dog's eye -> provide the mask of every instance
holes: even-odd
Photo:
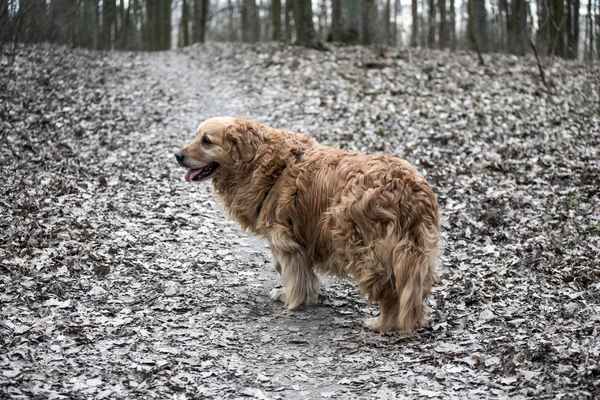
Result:
[[[209,145],[213,143],[208,138],[207,136],[203,136],[201,140],[201,143],[204,145]]]

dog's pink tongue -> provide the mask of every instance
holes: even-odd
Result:
[[[186,174],[185,176],[185,180],[188,182],[191,182],[195,176],[196,176],[202,172],[202,171],[201,167],[200,169],[189,169]]]

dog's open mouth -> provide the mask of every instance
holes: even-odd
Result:
[[[211,162],[211,163],[201,168],[195,169],[189,169],[185,175],[185,179],[187,182],[196,181],[200,181],[205,179],[212,175],[219,166],[218,162]]]

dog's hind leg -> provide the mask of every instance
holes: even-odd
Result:
[[[320,284],[317,276],[307,261],[304,250],[295,243],[290,244],[288,243],[284,246],[273,245],[273,241],[271,244],[275,265],[279,267],[283,284],[283,288],[275,289],[271,290],[271,298],[283,302],[288,310],[293,310],[305,303],[307,303],[318,296],[320,288]],[[289,251],[292,248],[297,251]]]
[[[404,239],[399,243],[394,252],[394,271],[397,289],[400,299],[400,312],[398,318],[398,329],[404,331],[410,331],[414,328],[424,326],[428,322],[427,308],[423,301],[430,294],[431,288],[437,279],[436,267],[439,248],[439,234],[436,227],[432,228],[422,225],[418,228],[420,237],[416,240]]]
[[[400,307],[400,302],[398,296],[394,294],[392,294],[379,301],[381,314],[377,317],[367,319],[366,323],[367,327],[376,332],[383,332],[396,331],[398,323],[397,324]]]

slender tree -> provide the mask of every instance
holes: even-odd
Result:
[[[120,38],[120,48],[123,49],[127,48],[128,42],[132,36],[131,31],[132,27],[131,18],[132,2],[130,1],[127,6],[122,16],[123,20],[122,23],[123,25],[121,29]]]
[[[284,22],[285,20],[285,41],[289,43],[292,41],[292,32],[293,14],[294,0],[286,0],[284,12],[285,14]]]
[[[327,0],[321,0],[321,2],[318,20],[319,22],[319,31],[318,40],[323,41],[327,40],[327,27],[328,11],[328,7]]]
[[[587,27],[586,31],[587,33],[587,39],[585,44],[587,50],[585,53],[585,57],[589,60],[594,60],[594,25],[592,17],[593,10],[592,5],[592,0],[588,0],[587,19],[586,17],[587,23]]]
[[[82,34],[83,36],[81,42],[84,47],[96,49],[98,48],[98,33],[99,29],[98,18],[98,13],[99,7],[98,0],[84,0],[83,5],[83,30]]]
[[[281,0],[271,0],[271,16],[273,28],[272,33],[272,40],[277,41],[282,40],[281,29]]]
[[[472,48],[473,48],[479,52],[486,52],[489,50],[488,29],[488,23],[487,12],[485,6],[485,0],[469,0],[467,28],[469,35]]]
[[[293,0],[294,4],[294,17],[296,36],[296,44],[312,48],[319,48],[319,43],[315,32],[313,23],[312,4],[311,0]]]
[[[436,7],[435,0],[428,0],[429,15],[428,22],[428,31],[427,44],[429,48],[435,48],[436,38]]]
[[[429,32],[428,25],[428,12],[427,12],[429,0],[421,0],[421,7],[422,12],[419,13],[419,44],[424,47],[427,47],[428,43],[428,36]]]
[[[188,0],[182,0],[182,14],[180,24],[179,47],[184,47],[190,45],[189,30],[189,22],[190,18],[189,5]]]
[[[340,22],[338,26],[339,30],[339,41],[351,44],[355,44],[360,43],[363,38],[361,29],[361,25],[364,21],[363,9],[366,5],[362,0],[340,0],[338,5],[339,9],[339,20]]]
[[[142,49],[142,44],[139,29],[142,24],[142,20],[140,0],[133,0],[132,4],[131,19],[130,38],[129,36],[127,47],[129,49]]]
[[[579,37],[579,16],[580,0],[567,0],[567,13],[566,20],[567,44],[566,57],[574,59],[577,58],[578,53]]]
[[[126,35],[125,28],[126,12],[124,2],[124,0],[119,0],[117,11],[116,15],[114,32],[115,36],[115,48],[120,49],[124,49],[124,44],[126,40],[124,37]]]
[[[55,43],[77,45],[75,35],[76,26],[80,19],[78,15],[78,8],[74,7],[70,0],[51,0],[48,5],[48,26],[47,35],[42,39]],[[28,25],[40,16],[38,13],[33,13],[30,11],[27,16],[31,16]],[[39,9],[39,5],[32,1],[21,2],[27,6],[30,4],[35,5],[35,9]]]
[[[116,17],[116,0],[102,0],[102,42],[101,49],[109,50],[113,47],[113,43],[112,39]]]
[[[192,32],[192,39],[193,43],[204,43],[206,34],[206,25],[209,8],[209,0],[193,0]]]
[[[450,0],[449,21],[449,36],[450,46],[452,50],[455,50],[457,45],[456,40],[456,21],[455,4],[455,0]]]
[[[398,45],[398,43],[401,43],[401,38],[399,38],[398,29],[398,16],[400,12],[401,4],[401,0],[395,0],[394,3],[394,8],[393,25],[392,41],[390,44],[394,45]]]
[[[499,11],[500,37],[501,35],[500,46],[501,50],[505,51],[509,48],[508,41],[509,41],[508,37],[510,34],[510,28],[511,20],[508,2],[508,0],[499,0]],[[538,0],[541,1],[546,1],[544,0]]]
[[[9,14],[9,0],[0,0],[0,45],[9,41],[10,34],[9,29],[11,21]]]
[[[391,18],[392,18],[392,7],[391,0],[386,0],[384,10],[384,16],[383,20],[384,30],[385,44],[392,45],[393,43],[392,37],[393,33]]]
[[[331,25],[329,37],[329,40],[338,42],[342,40],[342,5],[341,0],[332,0],[331,4],[332,10]]]
[[[448,32],[447,20],[446,9],[446,0],[438,0],[438,7],[440,12],[439,35],[439,47],[443,49],[444,48],[448,47],[448,39],[449,41]]]
[[[237,32],[235,28],[234,30],[234,11],[235,7],[232,1],[233,0],[228,0],[227,5],[228,3],[228,31],[229,35],[228,40],[231,41],[236,41],[237,39]]]
[[[171,34],[171,0],[146,0],[146,19],[144,23],[144,47],[149,50],[164,50],[169,49],[171,44],[170,40]]]
[[[527,22],[528,6],[526,0],[511,0],[510,5],[506,19],[507,23],[508,47],[508,51],[514,54],[524,55],[528,47],[527,32]]]
[[[535,43],[537,48],[541,51],[548,52],[549,40],[550,35],[549,26],[548,0],[536,0],[537,18],[537,22],[538,28],[535,35]]]
[[[412,0],[411,4],[412,22],[411,36],[410,45],[411,47],[415,47],[418,45],[419,29],[418,1],[416,0]]]
[[[368,44],[374,44],[377,40],[377,31],[378,27],[377,20],[377,4],[376,0],[364,0],[363,27],[363,43]]]
[[[260,29],[258,11],[257,5],[255,0],[244,0],[242,10],[242,42],[253,43],[257,42],[260,38]]]
[[[549,21],[549,43],[548,54],[551,55],[555,54],[562,57],[565,53],[564,31],[565,13],[563,0],[549,0],[549,6],[551,13]]]
[[[159,3],[161,7],[160,12],[160,23],[161,27],[160,44],[160,49],[163,50],[169,49],[171,46],[171,0],[160,0]]]

